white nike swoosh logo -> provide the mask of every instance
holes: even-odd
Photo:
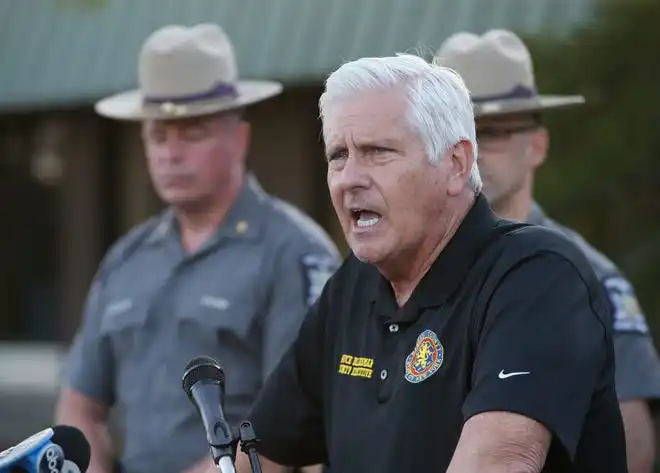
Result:
[[[516,372],[504,373],[504,370],[503,370],[498,374],[498,378],[501,379],[505,379],[514,376],[530,374],[530,372]]]

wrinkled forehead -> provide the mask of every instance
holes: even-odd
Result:
[[[401,141],[409,137],[413,131],[408,120],[408,105],[405,95],[393,90],[374,90],[359,93],[332,104],[325,111],[323,122],[323,131],[326,147],[352,144],[362,144],[366,142],[389,141]]]

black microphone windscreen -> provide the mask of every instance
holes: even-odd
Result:
[[[54,434],[51,441],[61,447],[64,453],[66,459],[76,464],[82,472],[86,471],[89,465],[91,457],[91,450],[90,445],[83,433],[76,427],[65,425],[58,425],[53,427]]]
[[[184,391],[189,397],[193,385],[202,380],[207,380],[219,383],[224,389],[225,377],[224,370],[218,361],[208,356],[201,356],[191,359],[186,366],[182,381]]]

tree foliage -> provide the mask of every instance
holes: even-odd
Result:
[[[581,93],[587,98],[587,105],[575,110],[550,112],[545,119],[551,134],[551,149],[548,163],[539,171],[535,193],[551,215],[582,233],[589,241],[612,258],[633,281],[642,305],[654,330],[656,340],[660,340],[660,292],[656,287],[660,279],[660,37],[658,23],[660,4],[657,0],[619,0],[602,3],[593,21],[567,38],[525,38],[534,58],[537,83],[542,93]]]

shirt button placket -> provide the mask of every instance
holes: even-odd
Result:
[[[389,363],[393,362],[392,357],[396,351],[396,347],[399,341],[398,337],[393,337],[399,332],[400,328],[399,324],[395,323],[391,323],[386,326],[390,336],[386,336],[385,345],[385,353],[387,354],[385,358],[385,363],[386,367]],[[388,368],[382,368],[379,373],[380,381],[380,387],[378,395],[378,400],[382,403],[387,401],[391,397],[392,389],[392,382]]]

